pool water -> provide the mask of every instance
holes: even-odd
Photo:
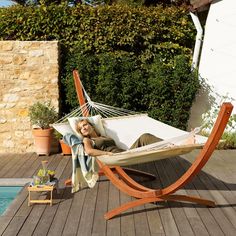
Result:
[[[0,186],[0,214],[1,216],[4,212],[15,198],[18,193],[19,193],[22,188],[21,186]]]

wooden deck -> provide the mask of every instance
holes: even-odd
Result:
[[[51,207],[45,204],[38,204],[28,207],[28,193],[25,186],[4,215],[0,217],[0,235],[20,235],[24,236],[29,235],[72,235],[88,236],[93,235],[115,235],[137,235],[144,236],[153,235],[158,236],[163,235],[168,235],[172,236],[179,235],[187,236],[194,235],[229,235],[236,236],[236,151],[233,150],[215,151],[213,155],[201,173],[187,186],[178,193],[186,193],[207,198],[216,202],[217,206],[212,208],[186,203],[175,203],[171,202],[158,204],[147,204],[144,206],[135,208],[115,218],[108,221],[104,220],[103,215],[106,211],[130,200],[130,198],[121,193],[111,185],[103,176],[94,189],[85,189],[72,195],[69,187],[65,188],[64,181],[71,175],[71,160],[70,156],[64,157],[60,155],[42,156],[38,157],[37,155],[32,153],[22,154],[0,154],[0,178],[31,178],[41,166],[41,160],[49,159],[49,168],[56,170],[56,175],[59,179],[60,193],[54,193],[54,203]],[[190,166],[190,162],[196,157],[198,150],[186,155],[152,163],[135,166],[135,168],[148,171],[157,175],[157,180],[150,182],[141,180],[145,185],[158,188],[166,186],[173,182]],[[44,198],[48,195],[42,194],[38,198]]]

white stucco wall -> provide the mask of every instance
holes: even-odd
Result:
[[[214,90],[221,95],[225,95],[227,94],[235,99],[236,99],[236,0],[216,0],[211,4],[206,23],[204,37],[202,51],[200,59],[199,72],[202,77],[207,79],[210,85],[214,86]],[[236,106],[236,102],[234,101],[234,106]],[[235,114],[236,109],[234,109]]]
[[[202,114],[211,109],[209,102],[209,94],[217,98],[216,101],[220,105],[220,97],[228,95],[227,96],[235,99],[235,101],[230,101],[233,103],[234,107],[233,113],[236,113],[236,4],[236,0],[214,0],[211,5],[208,14],[206,24],[204,29],[204,33],[202,45],[202,49],[199,64],[199,73],[202,78],[206,79],[208,85],[212,88],[213,92],[201,91],[192,107],[191,113],[188,125],[189,130],[190,128],[199,126],[203,123]],[[215,94],[221,95],[219,97]]]

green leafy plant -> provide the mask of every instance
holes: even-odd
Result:
[[[50,101],[46,102],[37,102],[29,107],[29,114],[30,120],[33,126],[35,126],[39,128],[46,129],[50,128],[50,124],[51,124],[57,120],[58,116],[58,115],[55,109],[52,105]]]
[[[39,169],[38,174],[37,172],[37,176],[41,177],[47,175],[55,175],[55,171],[51,170],[46,170],[46,174],[44,169]]]
[[[196,71],[192,71],[189,62],[189,58],[183,55],[179,55],[174,58],[175,59],[167,64],[162,62],[162,56],[157,56],[154,62],[150,66],[148,71],[149,73],[147,90],[145,91],[147,99],[149,103],[148,108],[149,115],[166,123],[171,125],[182,129],[186,129],[187,122],[189,118],[190,112],[191,107],[200,86],[200,85]]]
[[[211,132],[217,118],[218,114],[220,110],[220,107],[223,102],[230,102],[233,100],[228,95],[224,96],[221,96],[217,94],[215,94],[215,100],[212,104],[212,105],[211,109],[202,115],[203,124],[202,127],[201,134],[205,136],[209,136]],[[236,148],[236,114],[232,114],[229,119],[228,123],[224,132],[221,139],[223,141],[218,144],[218,148],[221,149],[229,149]],[[217,100],[219,101],[217,103],[216,99]]]
[[[54,134],[55,138],[59,140],[62,139],[63,135],[57,131],[55,130],[54,129]]]
[[[38,170],[37,176],[39,179],[37,184],[44,184],[48,182],[48,181],[52,181],[55,175],[55,171],[51,170],[39,169],[39,172]]]

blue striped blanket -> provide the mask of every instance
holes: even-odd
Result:
[[[63,141],[71,147],[72,151],[72,193],[79,191],[80,189],[89,186],[87,187],[93,188],[95,185],[98,179],[98,167],[95,158],[87,155],[84,151],[83,144],[82,140],[77,136],[75,134],[69,133],[63,136]]]

